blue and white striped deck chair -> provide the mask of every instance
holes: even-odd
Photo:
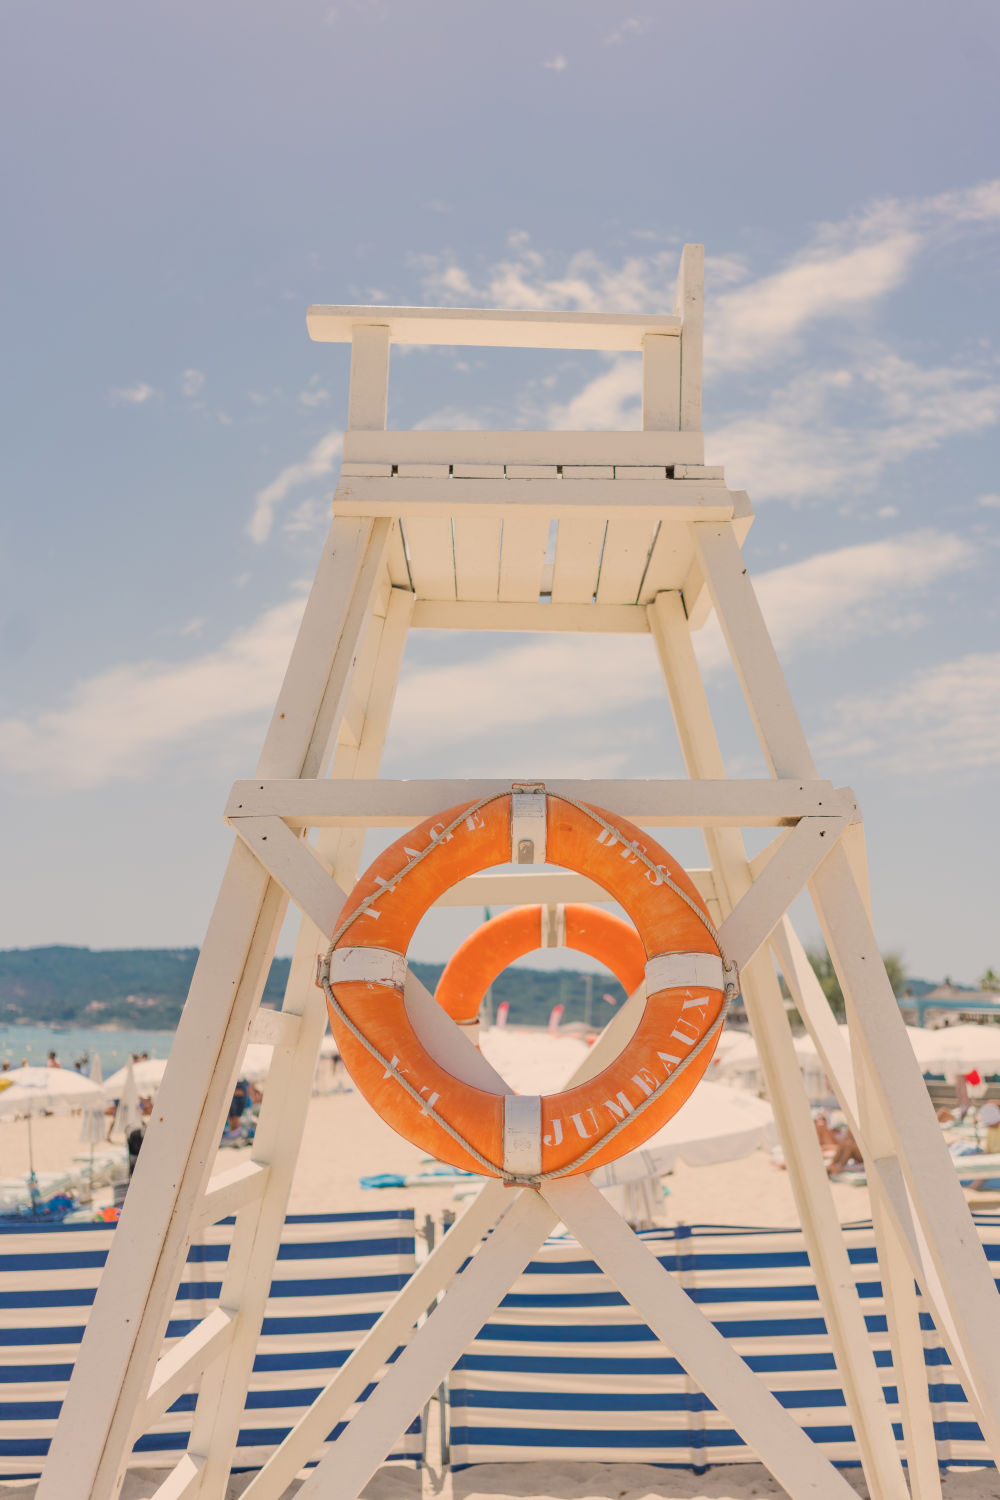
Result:
[[[286,1221],[256,1357],[234,1467],[259,1468],[412,1274],[415,1261],[413,1210],[347,1214],[290,1216]],[[114,1230],[103,1226],[77,1225],[34,1229],[20,1226],[0,1233],[0,1477],[37,1475],[41,1470]],[[165,1350],[209,1312],[217,1299],[233,1220],[208,1228],[192,1246],[169,1324]],[[187,1445],[196,1395],[184,1395],[137,1443],[132,1462],[136,1465],[173,1465]],[[394,1447],[391,1460],[420,1460],[423,1441],[418,1420]]]
[[[756,1461],[752,1453],[576,1241],[555,1238],[546,1243],[459,1361],[450,1382],[450,1440],[453,1465],[559,1458],[638,1462],[699,1468],[712,1464]],[[858,1464],[859,1457],[801,1232],[697,1226],[643,1232],[642,1237],[728,1340],[834,1463]],[[925,1354],[941,1463],[990,1463],[989,1454],[928,1317],[924,1314]],[[876,1360],[894,1418],[899,1414],[871,1225],[850,1226],[845,1232]],[[981,1226],[989,1254],[1000,1258],[1000,1220]]]

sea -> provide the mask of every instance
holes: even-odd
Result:
[[[122,1066],[135,1054],[147,1053],[150,1058],[167,1058],[173,1041],[174,1031],[85,1028],[54,1028],[28,1025],[0,1026],[0,1063],[9,1062],[15,1069],[23,1060],[30,1066],[45,1065],[49,1052],[54,1050],[61,1067],[73,1067],[80,1059],[86,1059],[84,1071],[88,1072],[95,1055],[101,1058],[102,1073],[105,1078]]]

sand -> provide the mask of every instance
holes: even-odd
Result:
[[[359,1178],[386,1172],[413,1174],[426,1170],[426,1159],[419,1149],[400,1137],[371,1110],[357,1092],[353,1091],[313,1096],[289,1204],[289,1212],[346,1212],[415,1206],[419,1218],[462,1209],[452,1186],[362,1190]],[[767,1153],[760,1151],[740,1161],[695,1169],[680,1162],[668,1180],[669,1194],[664,1198],[663,1222],[793,1226],[799,1222],[787,1172],[775,1167]],[[57,1171],[88,1149],[79,1142],[80,1116],[55,1115],[36,1119],[32,1127],[36,1171]],[[0,1120],[0,1177],[26,1176],[28,1169],[26,1122]],[[842,1223],[870,1216],[867,1189],[833,1184],[833,1197]],[[220,1148],[215,1171],[227,1170],[249,1157],[249,1148]]]
[[[519,1464],[483,1464],[455,1475],[395,1466],[382,1469],[363,1492],[371,1500],[490,1500],[531,1496],[543,1500],[641,1500],[645,1496],[676,1500],[766,1500],[787,1494],[762,1467],[753,1464],[716,1466],[703,1475],[630,1463],[612,1465],[581,1461],[554,1461]],[[377,1118],[355,1091],[313,1097],[289,1205],[289,1212],[339,1212],[415,1206],[419,1223],[425,1214],[462,1210],[452,1186],[363,1190],[358,1178],[381,1172],[415,1173],[423,1169],[423,1154]],[[759,1151],[741,1161],[696,1169],[680,1163],[668,1181],[669,1191],[663,1202],[663,1222],[790,1226],[799,1223],[787,1172],[777,1169],[766,1152]],[[86,1149],[79,1144],[80,1117],[58,1115],[36,1120],[33,1127],[36,1170],[57,1170]],[[943,1476],[943,1500],[998,1500],[1000,1482],[996,1470],[957,1470]],[[27,1173],[27,1127],[23,1121],[0,1121],[0,1177]],[[842,1223],[870,1216],[867,1189],[833,1184],[833,1199]],[[134,1469],[128,1476],[122,1500],[147,1500],[167,1473]],[[0,1483],[0,1497],[25,1500],[34,1495],[35,1481]],[[248,1149],[222,1148],[214,1170],[225,1170],[248,1158]],[[252,1475],[233,1478],[226,1497],[239,1497]],[[845,1474],[860,1495],[868,1495],[859,1469]]]

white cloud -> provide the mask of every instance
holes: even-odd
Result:
[[[329,508],[313,497],[299,503],[282,528],[287,535],[306,535],[315,534],[323,529],[329,522]]]
[[[978,497],[976,502],[980,507],[992,509],[1000,509],[1000,494],[996,493],[988,493]]]
[[[144,779],[153,774],[164,755],[235,733],[238,725],[263,717],[274,702],[302,612],[302,594],[268,610],[213,649],[181,663],[153,660],[114,667],[78,684],[64,706],[0,722],[0,765],[9,772],[55,780],[67,787],[94,786],[115,778]],[[649,637],[551,635],[497,648],[474,661],[419,668],[401,679],[390,739],[395,757],[446,745],[475,744],[478,766],[484,753],[510,756],[511,702],[517,701],[517,735],[535,736],[549,775],[584,746],[606,766],[622,764],[623,749],[616,741],[615,715],[637,705],[664,701],[661,679]],[[787,657],[818,646],[841,646],[863,634],[886,629],[922,590],[973,561],[973,549],[953,535],[927,531],[816,556],[760,575],[755,582],[778,651]],[[726,659],[721,640],[706,629],[695,638],[705,667],[712,671]],[[191,621],[183,633],[194,633],[203,622]],[[557,742],[556,724],[569,726]]]
[[[788,353],[805,330],[820,321],[839,320],[865,309],[902,284],[920,245],[919,235],[913,232],[893,234],[878,242],[844,250],[812,248],[778,272],[716,297],[706,331],[705,348],[706,366],[736,370],[758,365]]]
[[[943,578],[972,565],[976,555],[972,546],[954,534],[925,529],[881,541],[851,546],[816,555],[755,576],[755,588],[775,649],[788,660],[804,649],[819,646],[838,648],[863,637],[897,627],[901,618],[912,625],[913,615],[900,615],[907,603]],[[694,638],[697,653],[704,669],[716,668],[729,658],[715,616]]]
[[[199,395],[205,385],[206,377],[203,371],[191,368],[183,372],[181,378],[181,394],[189,399]]]
[[[308,388],[299,393],[298,400],[300,404],[308,408],[315,408],[330,400],[330,391],[324,388]]]
[[[235,632],[219,648],[180,664],[154,660],[111,668],[77,685],[64,707],[40,712],[35,717],[0,719],[0,763],[6,770],[53,781],[66,788],[95,786],[114,779],[142,780],[149,777],[167,752],[185,750],[207,737],[215,738],[242,721],[262,718],[274,703],[302,612],[303,598],[297,597],[265,612],[248,627]]]
[[[978,369],[948,365],[923,368],[882,348],[866,346],[852,367],[806,370],[770,394],[763,406],[714,427],[709,440],[713,459],[726,463],[729,483],[750,488],[757,499],[773,496],[804,497],[873,485],[889,465],[935,449],[951,437],[982,431],[1000,419],[1000,384],[986,380]]]
[[[512,701],[517,703],[517,731],[520,736],[560,721],[576,726],[570,745],[584,722],[589,743],[593,724],[613,724],[616,713],[663,696],[662,682],[648,637],[579,637],[552,635],[498,648],[476,661],[425,667],[402,679],[391,728],[394,755],[471,742],[500,743],[509,755]],[[904,606],[941,578],[970,564],[974,550],[954,535],[922,530],[896,539],[840,549],[761,574],[754,581],[776,647],[786,660],[815,647],[837,647],[892,625]],[[704,670],[716,670],[729,659],[719,629],[711,624],[694,637]]]
[[[981,770],[1000,765],[1000,652],[969,654],[908,677],[901,685],[889,691],[844,698],[835,704],[830,716],[838,722],[819,737],[817,743],[825,757],[863,757],[868,764],[879,764],[898,774],[918,775]]]
[[[558,54],[550,60],[543,62],[542,66],[546,69],[558,72],[564,71],[568,66],[568,62],[565,56],[561,54]]]
[[[145,403],[157,394],[155,388],[145,382],[137,382],[134,386],[114,388],[109,394],[113,404],[140,405]]]
[[[313,446],[305,458],[288,465],[267,485],[256,493],[254,510],[247,526],[247,532],[256,543],[261,544],[269,537],[277,508],[294,488],[331,473],[343,448],[343,433],[338,429],[328,433]]]

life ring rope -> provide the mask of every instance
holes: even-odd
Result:
[[[332,989],[331,972],[337,941],[385,891],[381,885],[364,898],[335,929],[319,967],[318,979],[328,1004],[346,1028],[391,1078],[476,1162],[508,1184],[538,1187],[544,1182],[580,1171],[587,1161],[607,1146],[670,1089],[718,1034],[724,1024],[733,999],[740,992],[737,965],[727,958],[711,918],[663,869],[657,866],[634,840],[626,843],[632,855],[684,902],[706,928],[722,962],[724,986],[722,1004],[718,1016],[681,1063],[628,1114],[624,1116],[569,1164],[546,1172],[524,1175],[509,1171],[479,1152],[368,1038],[339,1003]],[[463,806],[450,823],[444,826],[424,849],[414,852],[406,865],[393,878],[388,888],[395,888],[439,845],[447,840],[463,822],[489,804],[507,798],[511,793],[500,791]],[[545,796],[563,802],[586,816],[618,841],[622,832],[594,808],[562,794],[545,792]],[[405,977],[405,957],[390,950],[380,950],[386,960],[402,959]],[[652,955],[651,963],[674,955]]]

